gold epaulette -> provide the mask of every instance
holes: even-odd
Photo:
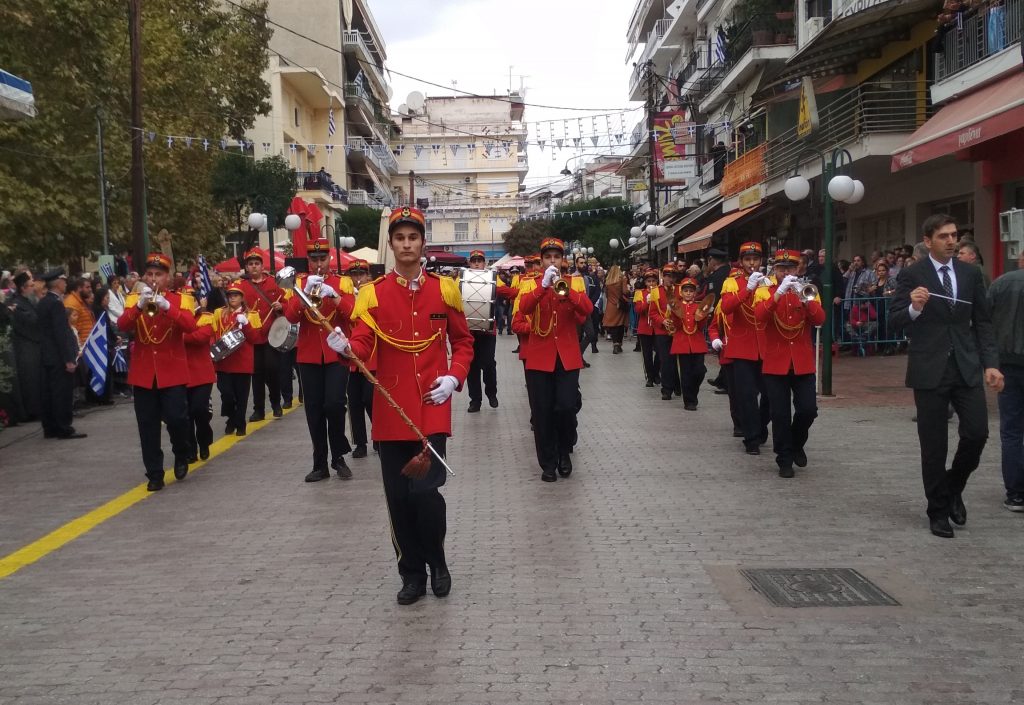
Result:
[[[633,298],[633,303],[642,303],[644,300],[644,290],[635,290]]]
[[[725,295],[727,293],[737,293],[739,290],[737,277],[730,277],[725,280],[722,285],[721,291],[721,295]]]
[[[125,304],[124,306],[126,310],[132,307],[137,305],[140,295],[136,293],[129,293],[125,298]]]
[[[571,291],[581,292],[586,293],[586,285],[583,277],[574,275],[571,279]]]
[[[349,294],[355,294],[355,288],[351,278],[346,275],[339,275],[339,287],[340,293]]]
[[[197,327],[208,325],[212,325],[214,318],[212,313],[205,311],[198,316],[196,323]]]
[[[455,281],[448,277],[439,277],[441,294],[444,301],[449,307],[459,312],[463,312],[463,304],[459,284]]]
[[[196,301],[192,294],[183,292],[179,294],[180,298],[180,309],[192,312],[197,306]]]
[[[373,282],[367,283],[361,286],[357,295],[351,319],[355,321],[360,319],[372,309],[376,308],[378,305],[375,289],[375,284],[381,281],[384,277],[380,277]]]

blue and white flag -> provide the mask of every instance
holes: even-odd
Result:
[[[107,322],[108,313],[104,312],[99,318],[87,338],[83,352],[83,357],[90,372],[90,387],[97,396],[104,395],[107,383],[108,353]]]
[[[104,262],[100,267],[100,271],[108,282],[114,275],[114,269],[112,264],[108,262]]]
[[[714,64],[724,64],[726,61],[726,50],[725,33],[719,28],[716,32],[714,47]]]
[[[119,346],[115,351],[113,362],[113,368],[116,373],[121,374],[126,374],[128,371],[128,363],[125,354],[125,349]]]
[[[207,263],[204,256],[201,253],[198,257],[198,266],[200,275],[199,288],[199,299],[207,299],[212,288],[212,284]]]
[[[333,108],[333,104],[329,109],[328,118],[328,136],[333,137],[336,131],[336,126]]]

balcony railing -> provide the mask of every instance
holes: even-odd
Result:
[[[389,196],[378,192],[370,193],[365,190],[359,189],[352,189],[348,194],[348,201],[349,205],[357,205],[378,208],[391,207],[393,204],[393,199]]]
[[[707,97],[750,50],[756,47],[780,45],[775,39],[780,35],[784,36],[786,40],[783,45],[789,45],[795,43],[793,28],[782,21],[776,21],[774,14],[754,17],[730,33],[721,56],[712,53],[708,67],[702,70],[694,81],[694,92],[698,103]],[[767,29],[776,25],[776,29]]]
[[[390,148],[384,145],[371,142],[361,137],[355,136],[349,137],[349,146],[351,150],[356,151],[362,154],[368,159],[383,173],[392,175],[397,173],[399,169],[399,165]]]
[[[991,7],[983,13],[977,13],[964,19],[962,30],[946,32],[935,55],[935,81],[941,81],[982,61],[991,55],[1001,52],[1022,39],[1022,15],[1024,11],[1024,0],[1004,0],[1001,6]]]
[[[332,201],[340,203],[348,203],[348,193],[332,180],[329,174],[319,171],[315,172],[299,171],[296,174],[296,189],[301,190],[312,191],[319,190],[323,191]]]

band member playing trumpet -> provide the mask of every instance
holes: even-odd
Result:
[[[216,310],[213,314],[213,335],[218,339],[233,331],[242,331],[243,337],[237,348],[227,356],[215,363],[217,385],[221,400],[221,416],[226,418],[225,435],[246,436],[246,412],[254,365],[254,343],[262,338],[260,315],[255,311],[248,310],[245,304],[245,291],[239,283],[235,281],[226,291],[227,305]]]
[[[272,277],[264,273],[263,254],[258,248],[252,248],[245,255],[244,261],[247,278],[238,282],[244,294],[246,308],[259,316],[260,326],[253,345],[253,358],[252,389],[253,411],[248,421],[262,421],[265,417],[265,402],[268,391],[273,417],[278,418],[282,417],[281,396],[281,353],[267,342],[267,335],[274,320],[283,310],[283,292]]]
[[[679,299],[673,303],[670,313],[673,332],[670,353],[678,362],[684,410],[697,410],[699,390],[707,371],[703,358],[707,352],[705,333],[711,309],[713,297],[708,297],[707,304],[695,302],[695,298],[698,285],[695,279],[688,277],[683,279],[679,287]]]
[[[565,277],[561,275],[565,247],[558,238],[547,238],[541,242],[541,255],[545,271],[537,286],[521,296],[516,316],[532,318],[526,362],[527,386],[531,409],[536,450],[544,482],[555,482],[558,474],[567,478],[573,470],[570,454],[576,441],[577,414],[580,407],[579,384],[579,371],[583,366],[576,326],[585,323],[594,307],[587,295],[582,277]],[[514,326],[520,325],[514,318]]]
[[[660,277],[658,270],[653,268],[648,268],[643,275],[644,287],[636,290],[633,300],[634,309],[638,316],[637,335],[641,350],[647,388],[653,388],[660,380],[660,358],[657,354],[655,347],[655,330],[652,323],[651,310],[651,294],[659,289]]]
[[[297,361],[304,398],[304,410],[313,448],[313,468],[305,477],[306,482],[322,481],[330,477],[329,467],[334,468],[341,479],[351,479],[352,473],[343,456],[352,450],[345,435],[346,391],[348,380],[348,363],[343,363],[327,343],[328,335],[315,314],[307,310],[298,296],[288,296],[284,312],[288,322],[299,324]],[[333,325],[349,330],[354,298],[350,280],[329,273],[330,245],[325,237],[308,244],[307,253],[310,274],[298,276],[295,286],[302,289],[310,298],[323,318]],[[328,449],[333,461],[328,467]]]
[[[804,468],[808,460],[804,449],[810,427],[817,415],[815,379],[815,354],[812,342],[812,328],[824,324],[825,314],[815,287],[806,283],[794,276],[800,261],[800,252],[796,250],[778,250],[775,257],[774,272],[779,284],[759,288],[756,295],[755,316],[764,326],[765,345],[762,371],[771,409],[773,444],[780,477],[789,478],[794,476],[793,466]]]
[[[734,380],[732,360],[726,355],[725,346],[732,318],[723,313],[721,307],[721,300],[719,299],[710,318],[708,326],[708,337],[713,351],[718,355],[720,370],[724,380],[729,402],[729,410],[733,428],[732,437],[740,439],[744,436]],[[735,269],[730,272],[730,277],[742,275],[742,270]]]
[[[215,368],[209,351],[216,338],[213,325],[214,315],[205,310],[205,298],[195,310],[196,322],[196,329],[184,335],[189,374],[187,389],[188,414],[189,418],[188,437],[190,452],[188,460],[189,464],[208,459],[213,438],[213,432],[211,426],[212,414],[210,410],[210,401],[213,384],[217,381]]]
[[[169,257],[160,253],[152,253],[147,257],[143,291],[126,297],[124,313],[118,318],[117,325],[122,332],[135,331],[127,381],[133,386],[134,405],[149,491],[160,491],[164,485],[163,452],[161,446],[161,421],[167,425],[174,457],[174,476],[181,481],[187,475],[189,458],[187,392],[189,376],[183,335],[196,329],[196,322],[193,312],[195,304],[191,296],[167,291],[172,263]]]
[[[722,311],[728,316],[732,316],[725,352],[734,361],[733,373],[736,389],[736,399],[744,433],[743,441],[745,452],[751,455],[760,455],[759,446],[767,441],[769,414],[767,399],[761,374],[761,364],[764,348],[764,323],[758,321],[754,316],[755,289],[770,282],[760,271],[763,250],[758,242],[747,242],[740,246],[739,256],[743,274],[735,278],[727,278],[722,289]]]
[[[389,244],[394,254],[396,268],[387,275],[361,286],[353,317],[354,325],[350,342],[339,326],[328,338],[332,350],[365,360],[377,351],[377,380],[439,453],[444,455],[447,437],[451,435],[451,395],[464,384],[473,357],[473,339],[466,322],[458,284],[450,278],[422,272],[420,263],[425,244],[425,216],[417,208],[396,208],[389,217]],[[446,480],[444,468],[434,457],[424,478],[415,480],[402,474],[403,467],[425,448],[415,432],[385,400],[379,390],[375,392],[372,436],[378,444],[385,493],[402,586],[396,597],[400,605],[412,604],[425,594],[428,571],[432,590],[436,597],[445,597],[451,590],[451,577],[445,556],[446,504],[439,490]]]

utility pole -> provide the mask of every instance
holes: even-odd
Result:
[[[98,152],[98,174],[100,190],[100,201],[103,244],[103,255],[109,255],[109,241],[108,218],[106,198],[106,186],[104,160],[104,147],[103,126],[100,109],[97,108],[96,113]]]
[[[414,207],[415,203],[415,176],[414,171],[410,170],[409,173],[409,190],[410,194],[409,199],[409,205]]]
[[[134,259],[133,264],[136,271],[142,271],[147,253],[145,190],[143,155],[142,93],[141,15],[141,0],[129,0],[130,80],[131,186],[132,246]]]
[[[658,201],[656,172],[657,162],[655,149],[656,145],[656,139],[654,127],[655,114],[656,78],[653,60],[648,60],[645,65],[647,88],[646,115],[649,156],[649,181],[648,185],[650,212],[648,226],[655,225],[658,221]],[[650,227],[646,228],[647,241],[647,250],[648,260],[655,264],[656,260],[653,250],[652,235]]]

